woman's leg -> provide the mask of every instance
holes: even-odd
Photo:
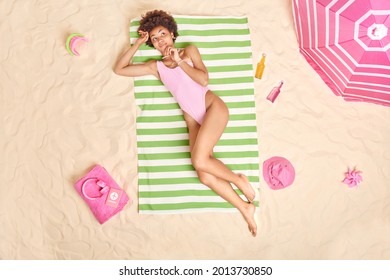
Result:
[[[248,225],[249,230],[254,237],[257,233],[257,227],[256,223],[254,219],[255,211],[255,205],[247,203],[241,199],[233,189],[229,182],[222,179],[216,177],[206,172],[201,171],[197,171],[198,176],[201,182],[209,187],[224,199],[230,203],[234,206],[240,211]],[[184,113],[184,116],[189,130],[189,134],[190,150],[192,154],[192,152],[200,127],[198,123],[192,118],[188,114]]]
[[[207,109],[205,118],[203,123],[200,127],[198,131],[191,155],[192,162],[196,170],[199,171],[206,172],[224,180],[235,184],[243,193],[250,202],[255,198],[255,192],[246,176],[242,174],[235,174],[222,162],[212,156],[214,147],[219,140],[228,122],[229,114],[226,104],[216,95],[209,91],[206,95],[206,107]]]

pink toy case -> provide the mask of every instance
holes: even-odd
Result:
[[[123,208],[127,203],[129,199],[127,195],[119,186],[102,166],[96,165],[93,169],[75,183],[74,187],[87,204],[100,224],[104,223],[123,209]]]

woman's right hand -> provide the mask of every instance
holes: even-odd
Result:
[[[148,32],[147,32],[140,30],[138,32],[140,36],[136,41],[136,45],[137,44],[140,46],[148,41],[149,37],[149,36]]]

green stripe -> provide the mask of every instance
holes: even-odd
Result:
[[[190,158],[190,153],[188,152],[179,152],[177,153],[165,153],[147,154],[142,154],[138,153],[138,159],[141,160],[152,160],[171,159],[177,159]]]
[[[247,24],[248,22],[247,18],[217,18],[219,17],[213,18],[202,17],[198,18],[193,18],[181,17],[179,16],[174,18],[178,25],[179,24],[194,24],[198,25],[219,24]]]
[[[137,135],[152,135],[171,134],[175,134],[188,133],[188,128],[186,127],[180,127],[178,128],[164,128],[156,129],[158,128],[141,129],[137,129]]]
[[[172,94],[168,91],[163,91],[159,92],[135,92],[135,98],[137,99],[154,98],[172,98]]]
[[[235,146],[243,145],[257,145],[257,139],[249,138],[247,139],[223,139],[218,141],[217,144],[219,146],[237,145]]]
[[[138,147],[169,147],[184,146],[188,146],[189,144],[189,140],[170,140],[166,141],[138,141]]]
[[[245,83],[249,83],[253,82],[254,78],[250,76],[251,77],[233,77],[225,78],[209,79],[209,84],[213,85],[218,84],[224,84],[224,85],[228,84]]]
[[[149,117],[145,116],[141,116],[137,118],[137,123],[161,123],[180,121],[184,121],[184,119],[183,115],[177,115],[175,116],[153,116]]]
[[[184,119],[183,115],[176,115],[174,116],[141,116],[137,118],[137,123],[162,123],[180,121],[184,121]],[[229,116],[229,120],[233,121],[250,120],[255,120],[257,115],[253,114],[234,114],[236,115],[231,115]]]
[[[146,154],[138,153],[138,159],[141,160],[155,160],[176,159],[183,159],[187,158],[188,159],[191,157],[189,152],[179,152],[177,153],[164,153]],[[238,152],[215,152],[213,153],[216,158],[247,158],[245,157],[254,158],[258,158],[259,154],[258,155],[258,151],[240,151]]]
[[[211,66],[207,67],[207,69],[209,73],[220,72],[224,72],[243,71],[249,71],[253,70],[253,66],[249,64],[248,65],[244,65],[226,66]]]
[[[241,59],[248,59],[252,58],[252,54],[250,53],[222,53],[220,54],[202,54],[201,57],[203,61],[214,60],[222,60]],[[133,57],[132,61],[137,63],[141,62],[145,62],[151,60],[161,60],[161,55],[151,56],[138,56],[137,54]],[[152,50],[152,48],[148,47],[143,47],[145,51],[146,50]],[[236,65],[232,66],[227,66],[230,67],[235,67]]]
[[[155,141],[138,141],[138,147],[143,147],[141,148],[150,147],[171,147],[184,146],[188,146],[189,144],[189,140],[185,139],[186,140],[177,140]],[[257,139],[253,139],[249,138],[250,139],[224,139],[220,140],[217,142],[217,146],[224,146],[233,145],[237,146],[242,145],[252,145],[252,144],[256,145],[257,143]]]
[[[138,172],[142,173],[157,172],[169,172],[188,171],[195,171],[193,165],[189,164],[186,165],[182,165],[161,166],[139,166],[138,168]]]
[[[137,80],[134,82],[134,86],[136,87],[143,86],[161,86],[164,84],[161,81],[156,79],[157,80]]]
[[[214,152],[214,157],[219,158],[246,158],[244,157],[256,158],[259,156],[258,153],[258,151],[241,151],[237,152]]]
[[[169,104],[149,104],[139,105],[140,109],[143,110],[165,110],[180,109],[179,105],[176,103],[171,103]]]
[[[254,114],[238,114],[236,115],[231,115],[229,116],[229,120],[233,121],[248,120],[256,120],[256,115]]]
[[[219,78],[209,79],[209,84],[215,85],[218,84],[225,84],[223,85],[229,84],[244,83],[248,83],[253,82],[254,78],[250,76],[251,77],[239,77]],[[161,81],[156,79],[157,80],[137,80],[133,83],[136,87],[143,86],[162,86],[163,84]]]
[[[248,89],[244,89],[228,90],[219,90],[213,91],[213,93],[219,96],[241,96],[254,95],[254,89],[252,88]]]
[[[159,172],[169,172],[190,171],[195,171],[194,167],[190,164],[186,165],[182,164],[184,165],[180,165],[158,166],[139,166],[137,170],[141,173],[147,173],[152,172],[150,173]],[[232,170],[254,170],[259,169],[259,165],[257,164],[252,164],[246,163],[248,164],[226,164],[226,166],[230,168]]]
[[[255,102],[253,101],[246,101],[244,102],[225,102],[225,104],[226,104],[228,108],[254,108],[255,104]]]

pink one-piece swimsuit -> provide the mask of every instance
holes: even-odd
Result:
[[[209,88],[201,86],[196,82],[191,79],[179,66],[175,68],[169,68],[161,61],[157,61],[157,67],[161,80],[165,86],[171,93],[176,101],[179,105],[181,109],[192,117],[197,123],[202,124],[206,113],[205,96]],[[193,66],[191,62],[189,64]]]

